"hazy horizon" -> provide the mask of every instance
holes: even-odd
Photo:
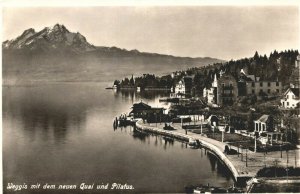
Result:
[[[174,6],[172,7],[34,7],[21,8],[11,7],[3,8],[3,40],[12,39],[22,34],[23,31],[29,28],[33,28],[38,31],[46,27],[55,25],[57,23],[65,25],[72,32],[79,32],[86,37],[87,41],[96,46],[115,46],[129,50],[136,49],[142,52],[152,52],[177,56],[190,57],[210,57],[228,60],[254,56],[255,51],[268,55],[275,49],[279,51],[289,49],[298,49],[299,37],[299,11],[297,6],[263,6],[259,7],[251,6],[236,7],[232,6],[195,6],[191,7],[183,6],[182,7]]]

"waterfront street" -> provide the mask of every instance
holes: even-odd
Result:
[[[288,151],[288,160],[286,151],[282,151],[282,159],[281,156],[281,152],[279,151],[268,152],[266,155],[262,152],[253,152],[247,149],[247,167],[246,164],[246,149],[242,149],[244,150],[238,155],[225,155],[233,165],[237,171],[240,176],[254,177],[259,170],[266,166],[274,166],[276,160],[278,166],[287,167],[287,166],[292,167],[299,167],[299,149],[293,150]],[[229,144],[225,143],[209,138],[205,137],[202,135],[193,133],[188,130],[187,135],[195,139],[200,139],[198,140],[204,141],[216,146],[220,150],[218,151],[224,152],[225,146]],[[147,127],[151,127],[155,128],[159,130],[167,131],[163,129],[165,123],[159,124],[161,123],[155,123],[149,124],[145,123],[144,126]],[[177,130],[171,132],[176,132],[185,135],[186,131],[182,128],[180,122],[179,124],[175,124],[171,125]],[[232,149],[238,149],[237,147],[231,146]]]

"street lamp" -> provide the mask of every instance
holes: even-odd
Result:
[[[248,160],[247,152],[248,148],[246,148],[246,167],[248,167],[248,165],[247,158]]]
[[[289,170],[287,166],[286,170],[287,176],[287,184],[288,182],[288,172]]]
[[[241,153],[242,151],[241,156],[241,161],[243,161],[243,147],[241,147]]]
[[[156,126],[157,128],[157,113],[155,113],[155,118]]]

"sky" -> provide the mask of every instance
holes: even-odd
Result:
[[[57,23],[65,25],[67,29],[72,32],[79,32],[86,37],[87,41],[96,46],[115,46],[129,50],[134,49],[145,52],[153,52],[163,54],[168,54],[178,56],[201,57],[214,57],[227,60],[253,56],[256,50],[261,54],[268,54],[275,49],[279,51],[290,49],[299,49],[299,8],[296,6],[136,6],[99,6],[95,7],[4,7],[2,13],[2,40],[12,39],[22,34],[23,31],[29,28],[33,28],[37,31],[41,30],[45,27],[54,25]]]

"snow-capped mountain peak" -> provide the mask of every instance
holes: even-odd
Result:
[[[31,28],[23,32],[20,36],[15,39],[3,42],[3,49],[28,49],[33,50],[40,49],[44,50],[55,49],[69,49],[75,52],[82,52],[94,50],[97,48],[89,43],[87,41],[85,37],[79,33],[75,33],[71,32],[63,25],[59,24],[55,24],[54,26],[50,27],[46,27],[42,30],[38,32]]]

